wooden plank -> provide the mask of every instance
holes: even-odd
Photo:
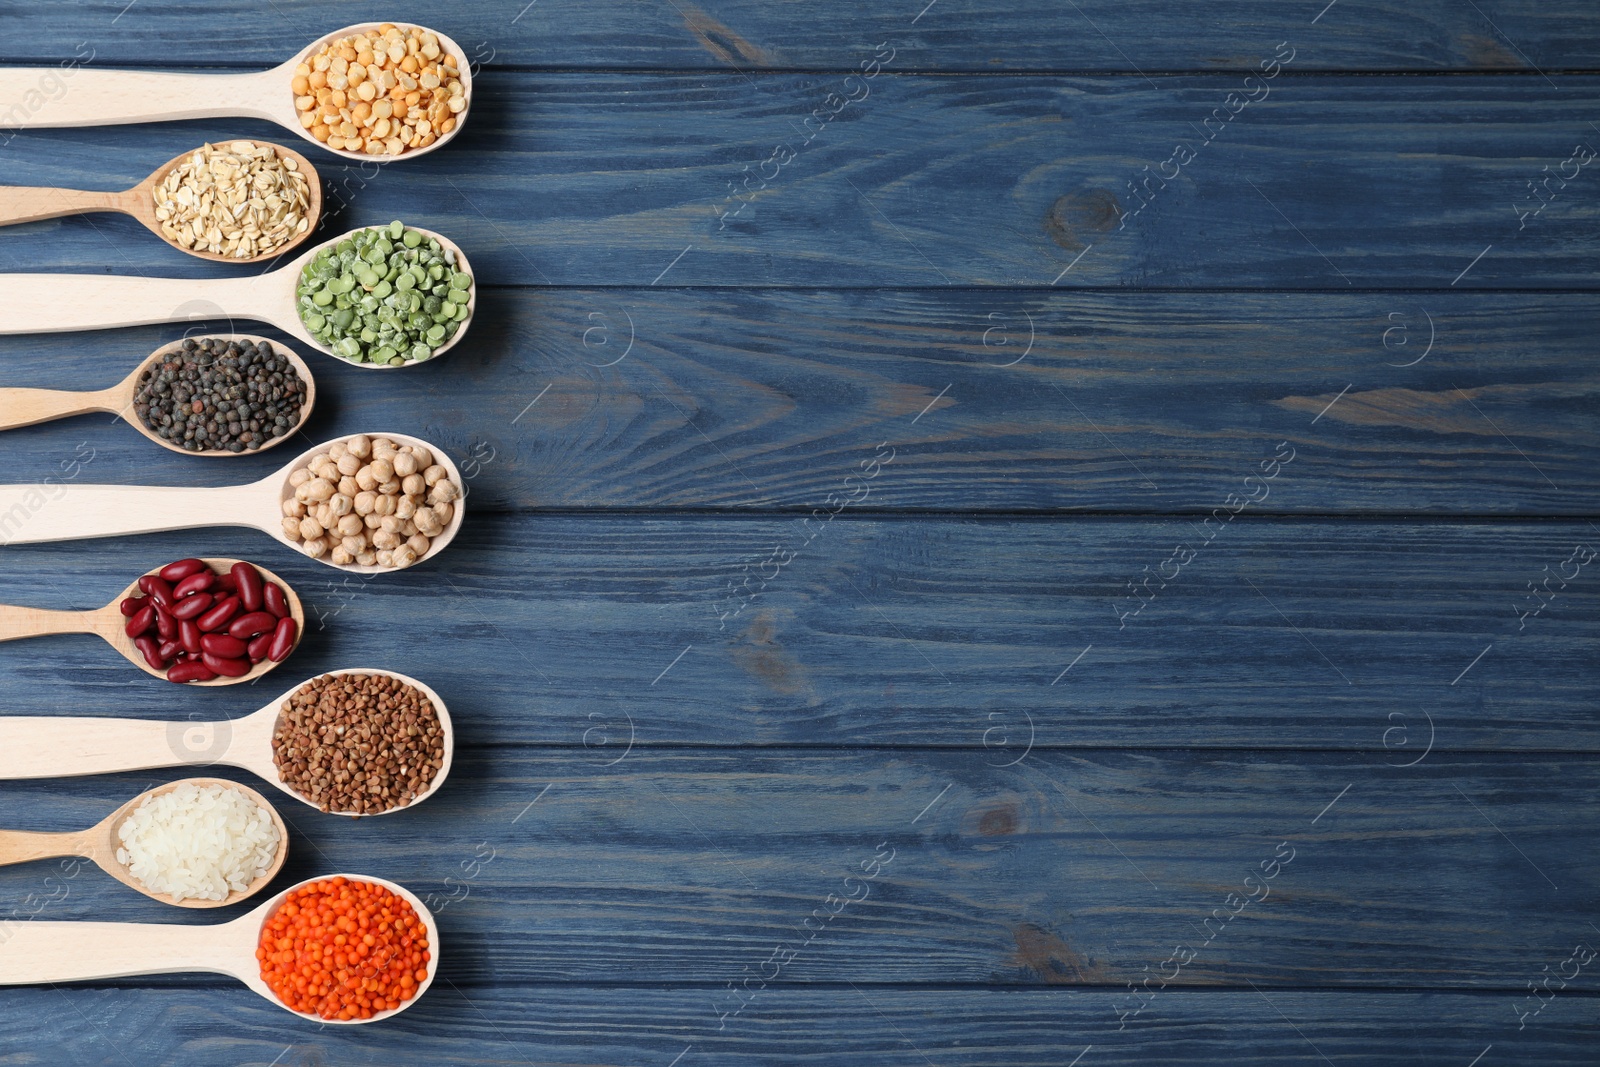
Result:
[[[1592,69],[1600,41],[1600,20],[1589,4],[1505,0],[1459,5],[1442,0],[1346,0],[1330,11],[1319,2],[1288,6],[1261,1],[1172,5],[1149,0],[1085,0],[1065,8],[1044,1],[993,6],[918,0],[869,8],[836,0],[797,7],[751,0],[682,0],[643,7],[620,0],[596,0],[581,7],[545,4],[463,5],[443,9],[401,5],[349,14],[349,19],[403,11],[456,38],[478,61],[541,68],[853,68],[859,52],[886,38],[895,42],[907,67],[930,70],[1065,69],[1130,73],[1255,67],[1258,51],[1287,38],[1306,47],[1309,70],[1505,70],[1532,73],[1576,67]],[[309,0],[282,0],[248,16],[194,0],[143,0],[130,10],[119,0],[90,0],[53,16],[26,6],[6,13],[5,62],[40,62],[72,56],[82,43],[94,49],[97,62],[271,64],[345,20]]]
[[[246,532],[151,536],[110,543],[19,546],[0,552],[0,590],[20,604],[71,609],[106,603],[137,573],[196,552],[256,559],[278,571],[306,601],[311,631],[291,661],[252,685],[176,694],[166,684],[142,677],[93,636],[59,636],[0,646],[4,712],[223,717],[252,710],[312,673],[367,664],[406,671],[438,689],[455,710],[463,742],[615,746],[632,733],[643,743],[993,746],[1001,763],[1035,746],[1334,748],[1378,764],[1404,764],[1426,749],[1600,751],[1600,683],[1591,654],[1600,620],[1595,567],[1572,547],[1600,543],[1589,523],[1433,524],[1233,521],[1204,546],[1193,522],[832,520],[807,546],[802,520],[701,521],[624,516],[607,519],[472,514],[441,561],[368,581],[348,579]],[[374,631],[403,638],[406,651],[374,660]],[[1189,563],[1173,556],[1178,543],[1195,549]]]
[[[719,1031],[703,990],[556,986],[436,987],[405,1015],[380,1026],[313,1029],[299,1025],[249,992],[219,988],[0,990],[0,1040],[16,1055],[120,1067],[127,1062],[205,1067],[224,1061],[249,1067],[320,1067],[324,1065],[568,1065],[623,1064],[894,1065],[898,1067],[1068,1067],[1134,1067],[1155,1062],[1176,1067],[1208,1067],[1221,1061],[1248,1067],[1324,1067],[1328,1063],[1420,1062],[1465,1065],[1492,1047],[1481,1063],[1519,1062],[1586,1067],[1593,1062],[1594,999],[1563,996],[1520,1033],[1504,995],[1273,992],[1266,1004],[1256,992],[1167,993],[1161,1018],[1121,1031],[1100,995],[1064,989],[1014,991],[886,989],[858,983],[860,989],[785,988],[753,1006],[748,1022]]]
[[[294,843],[280,884],[337,869],[397,879],[437,907],[449,983],[696,983],[713,994],[749,974],[783,985],[825,982],[1096,986],[1108,1017],[1135,1008],[1126,984],[1165,974],[1174,988],[1319,987],[1498,991],[1506,1024],[1528,981],[1557,971],[1576,942],[1600,942],[1584,919],[1598,904],[1592,851],[1578,846],[1600,829],[1600,764],[1590,757],[1435,754],[1407,772],[1341,753],[1036,752],[1012,768],[993,767],[990,751],[635,750],[607,765],[595,751],[501,748],[459,752],[451,780],[416,811],[358,823],[285,808]],[[205,921],[128,891],[92,868],[70,879],[49,863],[0,869],[0,901],[60,920]],[[27,830],[83,825],[149,784],[150,774],[65,782],[6,783],[7,818]],[[1159,1020],[1165,1007],[1159,994],[1128,1026]],[[1592,965],[1570,981],[1572,991],[1599,990]],[[1188,963],[1161,968],[1183,945]]]
[[[1540,77],[1355,78],[1286,75],[1247,87],[1239,74],[1162,80],[1027,75],[911,76],[888,72],[848,87],[834,74],[485,73],[471,123],[449,151],[388,168],[327,165],[330,204],[348,200],[347,223],[405,219],[458,240],[490,285],[957,286],[1386,289],[1594,287],[1600,250],[1572,237],[1600,221],[1600,201],[1591,192],[1596,135],[1587,106],[1600,81],[1564,76],[1558,89]],[[207,138],[283,133],[261,122],[18,132],[0,158],[0,182],[100,188],[131,185],[155,166]],[[226,266],[190,263],[127,221],[73,219],[29,224],[2,235],[0,265],[6,270],[78,269],[213,275]]]
[[[1600,374],[1590,357],[1591,298],[1575,294],[1241,294],[1135,293],[925,291],[845,292],[492,289],[464,344],[437,364],[386,375],[377,388],[371,375],[308,352],[324,397],[299,444],[385,427],[425,437],[474,470],[475,507],[527,509],[811,509],[859,487],[843,483],[875,455],[894,453],[863,503],[871,509],[1209,514],[1245,483],[1287,440],[1295,458],[1251,513],[1594,514],[1599,510]],[[220,463],[167,456],[99,414],[1,434],[9,481],[45,479],[82,445],[96,456],[84,476],[107,482],[220,484],[264,476],[287,460],[286,449]],[[179,329],[145,328],[95,334],[0,337],[0,385],[54,388],[108,386]]]

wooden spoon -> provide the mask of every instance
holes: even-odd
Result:
[[[182,246],[168,238],[156,216],[156,191],[172,169],[187,161],[194,153],[187,152],[169,161],[133,188],[118,192],[89,191],[50,187],[0,186],[0,226],[92,212],[115,212],[129,215],[179,251],[208,260],[237,264],[250,264],[277,257],[302,244],[317,228],[322,207],[321,183],[315,168],[299,153],[269,142],[251,142],[273,148],[281,159],[289,159],[306,178],[310,190],[304,230],[276,248],[249,258],[238,258]]]
[[[46,984],[182,972],[218,973],[236,978],[257,994],[289,1011],[262,979],[256,953],[262,928],[291,892],[323,879],[318,877],[292,886],[237,919],[223,924],[201,925],[44,921],[37,919],[11,925],[0,953],[0,985]],[[405,1010],[425,994],[438,970],[440,951],[437,922],[422,901],[405,888],[383,879],[362,875],[324,875],[380,885],[408,901],[425,927],[431,955],[427,976],[417,987],[416,994],[397,1008],[376,1013],[369,1019],[326,1019],[295,1012],[301,1018],[333,1025],[378,1022]]]
[[[59,716],[0,716],[0,780],[66,777],[171,767],[225,765],[250,771],[308,806],[318,806],[282,781],[274,758],[272,740],[282,706],[306,683],[300,683],[248,716],[223,721],[161,720]],[[374,814],[384,815],[414,807],[435,793],[449,773],[453,757],[453,731],[447,707],[435,691],[415,679],[391,670],[360,668],[328,672],[335,676],[360,674],[388,676],[419,689],[434,703],[444,739],[443,763],[428,789],[403,807]],[[352,817],[371,817],[342,812],[331,812]]]
[[[112,70],[80,66],[67,70],[55,68],[0,68],[0,100],[29,103],[0,112],[0,127],[15,128],[75,127],[222,117],[251,117],[276,122],[326,151],[359,162],[382,162],[419,157],[443,147],[460,131],[472,107],[472,76],[465,52],[454,40],[434,30],[442,50],[455,57],[468,107],[456,115],[456,127],[426,148],[408,149],[400,156],[376,156],[330,148],[314,139],[300,122],[291,85],[296,65],[310,61],[328,42],[377,28],[381,23],[369,22],[350,25],[324,36],[281,65],[262,72],[226,75]],[[59,81],[66,83],[66,91],[48,98],[39,88]]]
[[[323,248],[337,244],[358,231],[350,231],[314,246],[286,265],[252,277],[217,279],[157,278],[100,274],[5,274],[5,315],[0,317],[0,334],[54,333],[217,318],[240,318],[270,323],[341,363],[366,369],[391,370],[395,367],[368,363],[355,364],[335,354],[313,336],[302,323],[296,305],[296,291],[302,270]],[[454,333],[425,363],[438,358],[462,340],[473,319],[478,289],[475,275],[466,317]],[[407,227],[438,240],[442,248],[455,256],[455,269],[471,275],[473,270],[461,250],[444,236],[419,227]]]
[[[38,636],[69,633],[93,633],[101,637],[127,659],[146,673],[164,680],[166,674],[151,667],[126,633],[127,618],[120,611],[121,600],[131,596],[142,595],[135,580],[105,607],[86,611],[67,611],[0,605],[0,642]],[[292,617],[297,625],[295,649],[303,638],[306,626],[303,606],[297,594],[283,579],[265,567],[252,563],[265,581],[277,583],[284,591]],[[212,680],[183,683],[187,685],[218,686],[252,682],[280,664],[264,658],[245,675],[236,677],[219,676]],[[220,573],[229,570],[238,560],[227,558],[208,558],[204,560]],[[156,573],[162,568],[157,568],[148,573]]]
[[[0,830],[0,866],[48,858],[75,856],[90,859],[115,879],[153,899],[185,908],[206,909],[232,905],[255,895],[276,877],[285,862],[288,849],[288,830],[276,809],[258,792],[240,784],[216,778],[188,778],[150,790],[123,805],[95,826],[80,832],[46,833]],[[126,864],[116,859],[120,841],[118,834],[123,822],[149,799],[168,793],[186,784],[198,787],[221,786],[240,791],[269,813],[279,835],[276,857],[270,869],[243,890],[233,890],[222,900],[186,898],[180,901],[152,891],[134,877]]]
[[[301,357],[285,345],[254,334],[205,335],[213,340],[268,343],[292,365],[304,385],[303,400],[298,421],[287,431],[257,448],[236,453],[223,449],[191,451],[163,438],[145,425],[133,411],[137,390],[143,373],[183,346],[183,340],[175,341],[156,350],[118,384],[99,391],[68,391],[18,387],[0,388],[0,430],[13,429],[92,412],[107,412],[116,414],[148,439],[165,448],[184,455],[215,457],[248,456],[275,447],[293,436],[305,423],[314,408],[316,393],[314,377]]]
[[[304,551],[282,531],[283,502],[295,493],[288,477],[333,442],[325,442],[311,448],[268,477],[249,484],[208,488],[153,486],[87,485],[64,481],[46,484],[0,485],[0,544],[22,544],[71,540],[218,526],[238,526],[259,529],[304,557]],[[464,518],[465,495],[454,501],[452,522],[431,541],[428,553],[416,562],[435,557],[453,540]],[[427,447],[464,494],[467,485],[454,463],[441,450],[420,439],[396,433],[369,434]],[[319,561],[345,571],[364,574],[387,573],[397,568],[371,565],[333,563],[329,554]]]

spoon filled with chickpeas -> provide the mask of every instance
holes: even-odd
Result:
[[[421,26],[371,22],[351,25],[325,35],[281,65],[259,73],[225,75],[134,71],[79,67],[71,70],[71,91],[45,98],[38,87],[62,76],[57,68],[0,67],[0,100],[42,100],[38,107],[14,108],[0,114],[0,128],[72,127],[222,117],[246,117],[270,120],[335,153],[350,159],[384,161],[423,155],[444,145],[459,132],[469,112],[472,74],[461,47],[449,37]]]
[[[464,516],[464,482],[458,467],[441,451],[422,440],[397,433],[363,434],[316,445],[276,472],[254,483],[213,488],[99,485],[70,483],[0,485],[0,544],[39,543],[217,526],[252,527],[312,558],[355,573],[380,573],[402,569],[439,554],[456,536]]]

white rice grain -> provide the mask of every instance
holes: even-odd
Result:
[[[189,899],[216,901],[225,899],[230,892],[244,890],[273,867],[280,846],[278,830],[269,812],[243,791],[229,786],[183,784],[170,791],[148,799],[128,815],[118,830],[119,847],[115,855],[137,882],[153,893],[171,896],[176,903]]]

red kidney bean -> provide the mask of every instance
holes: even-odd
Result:
[[[177,584],[173,590],[174,599],[180,599],[188,597],[196,593],[208,590],[214,585],[217,576],[208,569],[197,573],[190,575]]]
[[[170,607],[173,601],[171,585],[157,575],[146,574],[138,580],[138,587],[150,596],[154,603],[163,607]]]
[[[210,593],[201,592],[192,594],[177,602],[171,610],[171,614],[180,621],[194,619],[203,614],[212,606],[214,599]]]
[[[156,622],[156,609],[154,605],[145,605],[136,614],[129,618],[125,626],[125,634],[131,638],[138,638],[145,634]]]
[[[194,620],[184,620],[179,623],[179,641],[184,650],[190,654],[197,655],[202,651],[202,634],[200,628]]]
[[[159,655],[162,660],[170,661],[181,651],[183,651],[181,644],[177,641],[165,641],[160,643],[159,648]]]
[[[161,640],[169,640],[178,633],[178,622],[170,613],[158,606],[155,606],[157,629]]]
[[[283,589],[275,583],[269,582],[263,586],[263,602],[265,609],[280,619],[289,617],[291,613],[287,597]]]
[[[168,564],[159,571],[159,577],[169,583],[178,583],[194,574],[209,569],[208,565],[198,558],[188,558]]]
[[[245,614],[233,620],[228,629],[228,634],[240,639],[247,639],[273,630],[279,621],[268,612],[258,611]]]
[[[123,616],[128,617],[132,617],[144,606],[145,596],[131,596],[124,599],[120,605],[120,609]]]
[[[267,653],[267,658],[274,662],[281,662],[290,652],[294,647],[297,630],[297,624],[293,618],[284,618],[279,620],[273,633],[272,640]]]
[[[219,601],[210,609],[196,619],[197,624],[202,632],[212,632],[221,628],[234,618],[238,611],[240,606],[238,598],[230,596]]]
[[[230,571],[217,575],[216,582],[216,588],[227,592],[232,593],[237,591],[237,580]]]
[[[252,664],[246,659],[222,657],[202,651],[202,661],[205,667],[216,674],[231,677],[240,677],[246,674],[251,670]]]
[[[202,636],[201,641],[202,651],[223,658],[240,658],[247,656],[247,646],[246,642],[228,635],[220,633],[209,633]]]
[[[263,590],[261,575],[251,564],[241,561],[233,565],[231,572],[236,581],[238,593],[246,611],[253,612],[261,610]]]
[[[169,661],[160,655],[159,644],[153,637],[144,636],[136,639],[135,645],[143,655],[147,663],[156,671],[166,670]]]
[[[211,681],[217,676],[203,661],[190,660],[171,667],[166,676],[169,681],[180,683],[195,681]]]
[[[258,662],[266,657],[275,633],[275,629],[259,635],[249,641],[247,648],[248,655],[252,662]]]

